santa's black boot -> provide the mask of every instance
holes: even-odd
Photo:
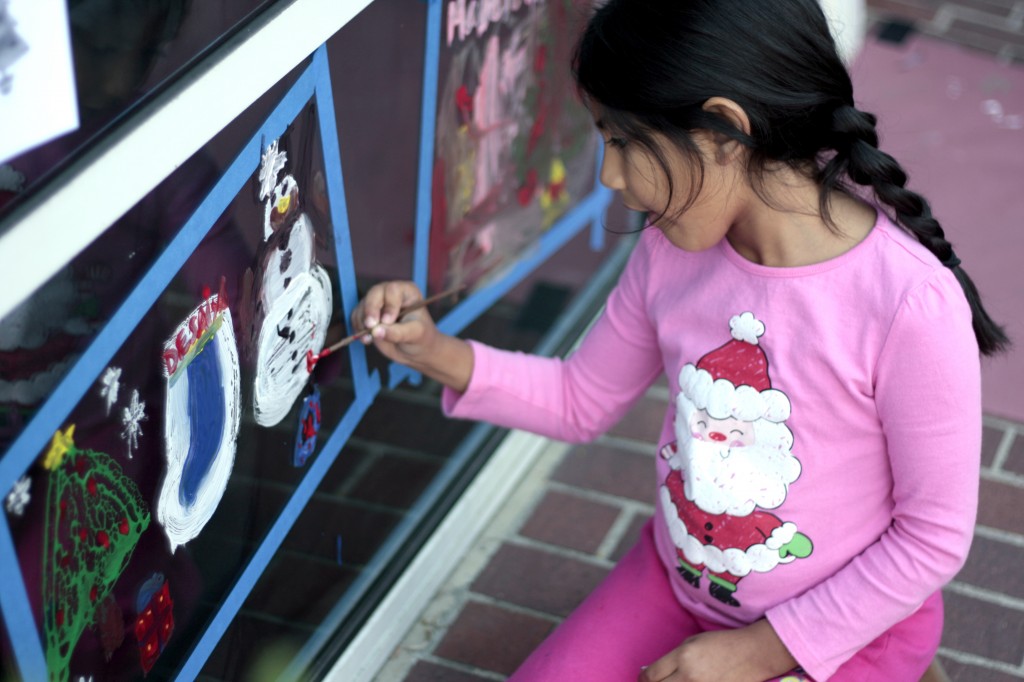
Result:
[[[677,571],[684,580],[695,588],[700,588],[700,573],[695,573],[681,565],[677,567]]]
[[[740,603],[734,598],[735,587],[731,590],[724,586],[715,582],[712,582],[709,587],[710,594],[723,603],[730,606],[739,607]]]

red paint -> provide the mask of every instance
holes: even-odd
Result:
[[[302,424],[302,435],[303,439],[308,440],[317,435],[316,421],[313,414],[309,413],[306,417]]]
[[[149,672],[162,652],[174,628],[173,603],[169,593],[169,584],[165,581],[157,592],[152,595],[144,612],[135,620],[134,631],[138,644],[141,665],[145,674]]]
[[[473,99],[464,83],[457,89],[455,96],[457,109],[463,116],[466,121],[471,120],[473,113]]]
[[[56,611],[55,618],[56,624],[61,627],[64,623],[64,613],[63,609],[59,609]]]
[[[125,517],[121,519],[118,529],[121,535],[127,535],[130,529],[128,521]]]
[[[98,591],[96,586],[95,585],[91,587],[89,596],[90,600],[90,601],[95,602],[97,598],[98,594]]]
[[[90,476],[87,482],[86,486],[88,491],[90,495],[95,496],[99,493],[98,492],[97,485],[94,477]]]
[[[226,293],[226,278],[222,277],[219,293],[215,299],[206,298],[178,328],[173,338],[166,343],[162,355],[166,378],[172,376],[177,369],[179,364],[199,338],[207,331],[221,313],[229,308]]]
[[[82,542],[86,541],[88,537],[88,533],[87,529],[83,528],[82,527],[79,531],[79,537]]]
[[[532,200],[536,189],[537,181],[537,173],[535,169],[531,168],[527,172],[524,184],[517,190],[517,200],[520,205],[525,206],[529,204]]]
[[[109,535],[105,531],[99,530],[96,535],[97,543],[104,548],[109,548],[110,544]]]
[[[551,183],[548,188],[549,193],[553,201],[557,201],[560,197],[565,189],[566,183],[563,179],[563,181],[555,183]]]

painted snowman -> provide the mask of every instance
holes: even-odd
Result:
[[[254,321],[255,378],[253,396],[254,419],[262,426],[274,426],[287,415],[310,377],[305,358],[310,350],[316,356],[324,346],[332,305],[331,283],[326,271],[315,262],[315,232],[311,221],[302,208],[298,184],[289,173],[277,180],[287,160],[286,153],[279,150],[276,139],[263,155],[260,172],[260,199],[265,202],[264,241],[260,249],[255,282],[254,303],[256,307]]]

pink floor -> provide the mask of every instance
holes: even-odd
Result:
[[[991,57],[919,35],[898,46],[869,40],[852,69],[859,108],[878,114],[883,148],[897,158],[910,174],[910,188],[925,194],[982,295],[991,315],[1005,326],[1017,345],[1010,353],[983,363],[983,401],[985,413],[1024,422],[1024,280],[1024,67],[1000,64]]]

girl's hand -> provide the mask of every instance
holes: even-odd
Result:
[[[414,283],[405,281],[392,281],[374,285],[351,314],[353,332],[366,331],[366,335],[361,339],[364,344],[374,343],[380,352],[390,360],[408,365],[429,352],[432,344],[439,333],[427,309],[421,308],[406,314],[399,319],[401,308],[415,303],[425,298]]]
[[[366,331],[366,335],[361,339],[364,344],[372,344],[388,359],[410,367],[460,392],[465,390],[472,372],[473,363],[472,350],[466,342],[445,334],[438,330],[426,306],[401,315],[401,309],[422,300],[423,295],[414,283],[406,281],[392,281],[374,285],[351,314],[353,332]]]
[[[701,633],[689,639],[665,656],[648,666],[639,676],[639,682],[763,682],[791,671],[797,664],[767,621],[762,619],[742,628]]]

